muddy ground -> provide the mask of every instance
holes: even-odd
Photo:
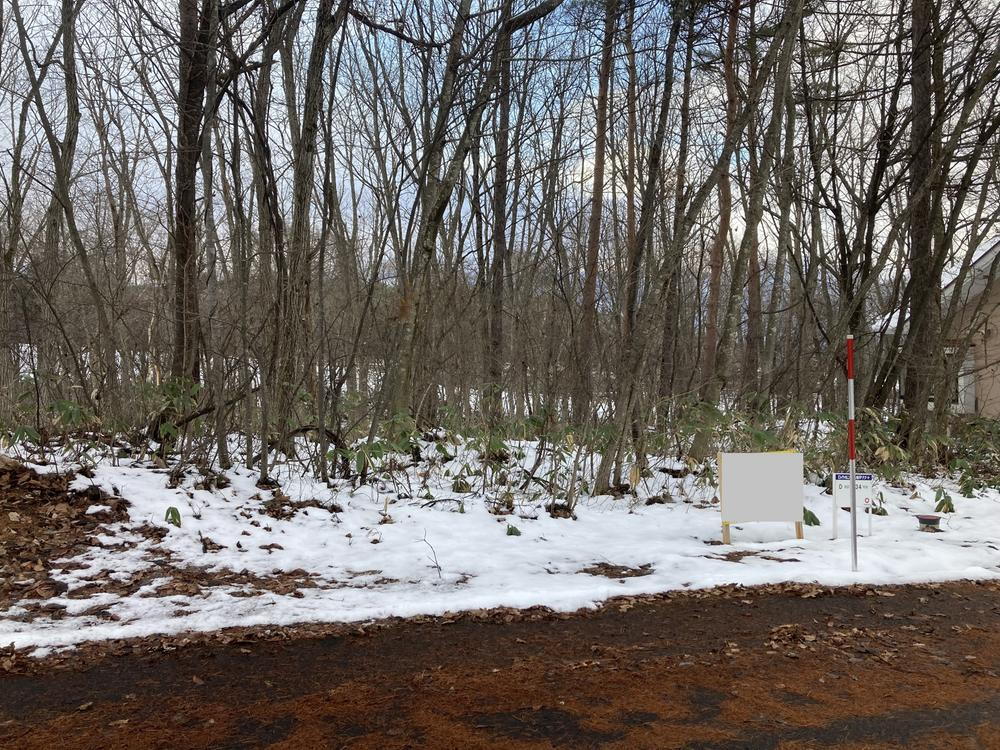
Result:
[[[51,663],[31,664],[24,674],[0,674],[0,747],[7,748],[472,748],[608,747],[613,748],[1000,748],[1000,584],[964,584],[831,590],[814,587],[776,587],[615,601],[598,611],[571,616],[503,613],[399,623],[320,637],[260,640],[244,635],[172,646],[172,651],[119,647],[117,655],[85,650]]]

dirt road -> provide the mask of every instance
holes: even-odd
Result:
[[[0,748],[410,748],[562,747],[665,748],[1000,748],[1000,585],[951,584],[932,587],[839,590],[793,589],[780,593],[752,590],[614,602],[596,613],[520,620],[510,615],[403,623],[359,634],[281,641],[191,645],[172,652],[110,657],[67,668],[0,677]]]

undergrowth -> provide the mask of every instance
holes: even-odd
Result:
[[[369,432],[362,422],[335,425],[339,440],[323,441],[309,433],[280,447],[275,435],[265,441],[242,435],[234,450],[251,469],[266,449],[270,463],[296,463],[306,472],[324,473],[332,479],[362,484],[378,481],[394,481],[418,464],[441,465],[457,494],[484,493],[500,508],[512,505],[512,495],[547,499],[551,510],[571,515],[579,497],[590,494],[595,465],[613,440],[611,424],[568,425],[546,412],[497,424],[464,420],[443,410],[440,426],[423,430],[405,413],[386,419]],[[714,453],[795,450],[803,453],[808,478],[826,484],[831,472],[847,468],[846,421],[843,415],[790,407],[779,414],[758,414],[698,404],[675,409],[669,419],[635,435],[621,453],[612,493],[635,495],[654,470],[695,475],[705,487],[714,482]],[[926,432],[919,446],[903,446],[899,416],[865,408],[858,413],[858,466],[893,484],[908,474],[953,478],[964,497],[989,487],[1000,487],[1000,421],[979,418],[951,418],[943,432]],[[106,424],[87,406],[62,399],[45,407],[43,424],[11,424],[1,431],[6,449],[16,445],[40,455],[53,446],[72,446],[81,464],[110,446],[112,456],[155,457],[168,463],[212,468],[219,439],[212,433],[215,423],[210,416],[188,421],[181,429],[167,422],[160,425],[160,435],[151,437],[135,425]],[[182,413],[196,403],[196,391],[166,385],[154,393],[144,393],[143,403],[153,412]],[[534,465],[523,465],[528,445],[533,447]],[[697,458],[691,453],[698,443],[708,448]]]

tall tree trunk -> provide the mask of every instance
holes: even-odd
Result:
[[[743,375],[745,391],[748,395],[747,402],[755,408],[761,406],[760,378],[761,351],[763,343],[763,333],[762,278],[759,243],[755,242],[750,251],[748,267],[747,284],[748,289],[746,351],[745,363]]]
[[[777,35],[773,44],[781,46],[775,67],[773,104],[763,142],[759,168],[754,181],[750,186],[745,228],[734,265],[731,289],[723,317],[716,357],[716,366],[710,377],[707,398],[712,404],[718,402],[726,373],[730,354],[730,343],[737,327],[738,312],[742,306],[743,290],[750,255],[757,247],[759,226],[762,218],[765,190],[773,162],[781,140],[785,98],[784,93],[790,81],[789,77],[795,34],[802,11],[803,1],[798,0],[786,13],[781,25],[785,28]]]
[[[612,442],[604,451],[595,479],[595,492],[602,493],[608,490],[612,467],[619,459],[626,430],[633,410],[643,348],[638,339],[638,291],[645,252],[652,236],[654,214],[658,203],[657,198],[662,175],[662,161],[674,81],[674,58],[682,17],[682,8],[675,7],[666,54],[667,60],[659,111],[648,157],[646,181],[643,187],[638,226],[634,241],[628,248],[621,334],[622,339],[615,405],[615,427]]]
[[[177,131],[175,174],[175,209],[173,247],[174,269],[174,337],[171,376],[196,382],[199,378],[198,343],[198,312],[197,191],[197,169],[200,158],[209,44],[213,44],[209,34],[214,25],[210,19],[211,0],[179,0],[179,25]]]
[[[306,344],[312,329],[311,314],[311,279],[315,252],[310,223],[312,198],[315,187],[315,169],[320,115],[323,103],[323,84],[328,51],[333,38],[345,20],[349,0],[343,0],[335,11],[334,0],[321,0],[318,8],[302,94],[302,111],[293,156],[291,223],[288,235],[288,282],[279,292],[278,313],[281,329],[276,388],[279,394],[276,414],[278,430],[282,443],[291,423],[297,391],[308,373],[314,372],[316,361],[313,353],[306,354]]]
[[[706,329],[701,358],[702,381],[700,390],[702,399],[707,398],[709,385],[715,373],[719,331],[718,327],[724,253],[730,229],[732,209],[732,194],[728,162],[720,175],[718,184],[719,222],[709,253],[709,279],[706,309]],[[731,0],[727,16],[727,32],[723,58],[723,71],[726,93],[726,111],[727,137],[731,137],[735,127],[738,103],[736,85],[735,49],[739,18],[740,0]]]
[[[498,426],[502,417],[503,405],[503,393],[504,347],[503,322],[504,284],[508,243],[507,236],[507,211],[509,168],[509,140],[511,97],[511,44],[509,35],[503,35],[498,41],[499,66],[497,128],[495,142],[495,162],[493,196],[492,262],[490,268],[488,323],[486,362],[486,379],[484,390],[486,416],[492,430]],[[509,6],[505,5],[501,15],[501,23],[505,24],[509,17]]]
[[[778,168],[778,200],[779,220],[777,238],[777,256],[767,315],[767,326],[765,334],[765,344],[761,382],[763,395],[769,399],[777,395],[774,374],[776,363],[777,342],[782,333],[782,326],[779,321],[779,313],[785,302],[791,296],[786,278],[786,265],[794,250],[789,246],[792,226],[791,211],[793,196],[793,181],[795,165],[795,127],[796,113],[791,91],[786,91],[785,102],[785,137],[782,158]]]
[[[401,350],[391,386],[389,403],[395,412],[408,411],[417,417],[414,391],[418,344],[426,305],[430,295],[431,273],[445,212],[460,178],[466,158],[480,136],[483,115],[499,83],[502,58],[497,54],[504,40],[544,18],[560,6],[563,0],[544,0],[500,24],[487,70],[466,114],[461,131],[455,140],[451,156],[445,166],[445,154],[449,139],[448,123],[455,105],[465,34],[471,15],[471,0],[462,0],[456,15],[445,66],[446,71],[438,104],[432,142],[427,147],[422,167],[421,216],[409,261],[400,281],[400,303],[397,317],[397,346]]]
[[[592,361],[596,328],[596,293],[601,232],[601,221],[604,203],[604,191],[610,87],[614,58],[614,40],[619,0],[606,0],[602,51],[599,71],[592,191],[588,228],[585,273],[582,296],[581,321],[577,344],[576,379],[573,402],[573,421],[577,424],[583,424],[589,415],[592,397]]]
[[[906,412],[904,435],[911,449],[916,449],[927,420],[927,408],[936,358],[937,328],[940,283],[935,277],[935,266],[932,250],[933,224],[931,208],[931,191],[924,188],[924,182],[930,178],[933,157],[932,144],[934,105],[932,94],[933,23],[935,8],[933,0],[912,0],[912,79],[911,96],[912,118],[910,143],[911,167],[911,212],[909,222],[909,264],[912,288],[909,315],[909,330],[904,347],[906,374],[904,388]]]
[[[97,351],[106,376],[113,370],[116,350],[114,332],[109,319],[98,279],[78,225],[71,190],[73,166],[81,114],[76,65],[76,14],[79,7],[70,0],[63,0],[61,11],[60,30],[53,45],[61,38],[63,45],[64,88],[66,103],[65,133],[61,142],[57,136],[41,95],[41,77],[36,74],[29,49],[28,34],[17,2],[11,3],[17,28],[21,55],[31,86],[31,95],[53,159],[55,175],[53,193],[61,207],[66,221],[66,230],[78,257],[97,318],[99,335]],[[82,369],[77,367],[81,387],[88,405],[94,412],[98,413],[98,399],[92,393]],[[101,384],[99,379],[97,392]]]
[[[658,380],[659,412],[664,418],[669,413],[668,402],[674,391],[677,329],[680,310],[680,291],[681,275],[678,260],[671,255],[665,258],[661,297],[663,313],[659,376]],[[672,227],[664,243],[665,248],[680,247],[680,243],[671,241],[683,232],[683,223],[687,197],[687,166],[690,125],[690,108],[694,44],[694,10],[689,7],[687,15],[686,45],[680,113],[680,126],[672,223]]]
[[[207,350],[205,356],[208,367],[209,393],[214,407],[215,435],[218,460],[221,466],[228,468],[231,464],[226,429],[225,382],[225,357],[222,348],[222,339],[216,319],[219,302],[219,277],[224,260],[220,256],[220,242],[214,207],[214,154],[212,148],[213,137],[217,131],[216,124],[217,117],[214,110],[205,121],[201,161],[202,172],[206,259],[205,279],[206,303],[203,338]],[[210,44],[206,60],[206,93],[208,101],[214,101],[217,87],[217,58],[214,50]],[[209,0],[210,38],[215,38],[218,30],[218,0]]]

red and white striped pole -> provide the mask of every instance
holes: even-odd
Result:
[[[854,336],[848,333],[846,343],[846,353],[848,400],[848,441],[850,488],[852,572],[858,572],[857,529],[856,484],[855,414],[854,383]]]

